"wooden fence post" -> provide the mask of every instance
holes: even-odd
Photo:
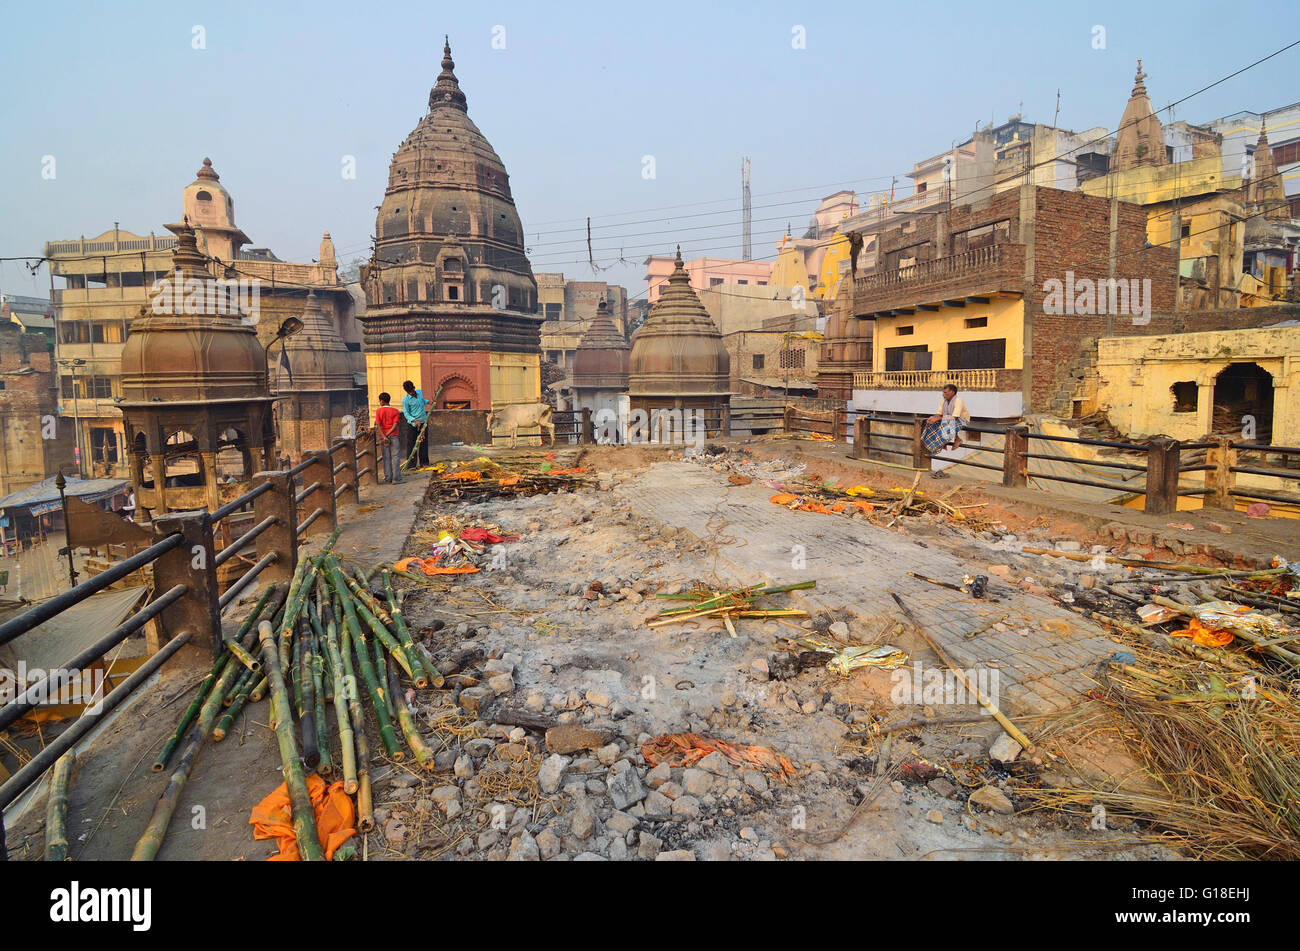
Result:
[[[922,436],[924,422],[920,416],[913,420],[912,445],[912,468],[917,469],[928,468]]]
[[[1205,506],[1230,510],[1236,508],[1230,492],[1235,478],[1230,469],[1236,462],[1237,452],[1230,448],[1231,437],[1213,437],[1218,447],[1207,450],[1205,464],[1217,467],[1206,471],[1206,488],[1210,490],[1205,496]]]
[[[579,439],[579,445],[591,445],[593,442],[593,429],[591,409],[585,407],[580,410],[579,421],[580,428]]]
[[[867,459],[870,446],[870,418],[865,414],[857,416],[854,422],[854,443],[852,453],[852,458],[859,459]]]
[[[265,482],[272,483],[272,488],[254,499],[254,523],[259,524],[268,517],[275,517],[275,524],[260,534],[256,540],[258,559],[271,551],[277,552],[277,559],[265,568],[260,576],[260,583],[282,582],[291,580],[297,565],[297,507],[294,501],[294,478],[286,471],[264,471],[254,475],[252,482],[253,489]]]
[[[1027,426],[1021,425],[1008,428],[1004,436],[1003,485],[1007,487],[1023,487],[1027,486],[1028,470],[1028,460],[1025,455],[1028,451],[1029,442],[1028,437],[1029,430]]]
[[[1145,505],[1143,510],[1150,514],[1167,514],[1175,511],[1177,507],[1180,458],[1180,442],[1166,437],[1158,437],[1148,441],[1148,452]]]

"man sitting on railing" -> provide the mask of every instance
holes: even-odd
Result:
[[[940,412],[928,418],[922,433],[922,442],[927,453],[933,457],[946,448],[957,449],[961,444],[959,432],[970,421],[970,414],[964,403],[957,395],[957,387],[950,383],[943,386]]]

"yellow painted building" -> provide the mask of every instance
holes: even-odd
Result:
[[[1023,369],[1024,301],[1017,296],[1011,297],[994,297],[985,305],[972,303],[962,307],[938,306],[933,310],[918,309],[915,313],[877,318],[873,338],[873,365],[877,370],[892,371],[925,369],[933,371],[960,369],[950,366],[950,352],[955,355],[962,352],[960,345],[996,344],[991,349],[1002,351],[1002,369]]]
[[[1291,446],[1300,444],[1300,327],[1268,327],[1155,336],[1101,338],[1098,343],[1097,402],[1117,430],[1128,435],[1164,434],[1180,440],[1195,440],[1217,429],[1240,438],[1248,423],[1243,417],[1252,416],[1258,441]]]

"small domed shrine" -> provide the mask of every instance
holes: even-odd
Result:
[[[691,286],[678,248],[674,269],[643,325],[633,336],[629,365],[629,388],[630,408],[651,414],[656,410],[697,410],[702,411],[708,435],[726,434],[729,425],[730,386],[730,359],[720,332]]]
[[[573,394],[573,410],[589,410],[594,414],[602,410],[609,410],[617,414],[619,407],[619,397],[627,392],[629,384],[630,343],[614,324],[607,300],[602,297],[596,312],[579,344],[574,356],[571,373],[571,387]]]
[[[314,290],[309,290],[301,318],[303,328],[282,341],[283,354],[274,343],[270,349],[280,451],[296,463],[307,453],[326,449],[345,434],[346,417],[352,416],[350,431],[353,435],[367,424],[364,405],[359,407],[353,380],[352,359],[344,341],[325,312]]]
[[[139,508],[149,517],[167,512],[205,508],[211,510],[243,492],[252,475],[271,466],[275,440],[265,352],[253,328],[226,304],[213,301],[218,289],[198,249],[195,232],[188,219],[174,227],[179,241],[173,253],[173,273],[163,282],[133,322],[121,355],[122,412]]]

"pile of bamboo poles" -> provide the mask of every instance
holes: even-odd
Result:
[[[660,598],[692,601],[689,606],[664,610],[646,621],[648,627],[657,627],[715,617],[720,618],[731,638],[738,636],[732,619],[747,618],[776,619],[809,618],[808,612],[795,609],[763,609],[755,603],[776,593],[815,588],[815,580],[781,586],[758,585],[727,591],[697,591],[675,594],[658,594]]]
[[[292,808],[299,853],[304,860],[324,859],[305,779],[314,772],[327,781],[341,781],[345,792],[356,799],[359,832],[368,832],[374,825],[369,767],[370,751],[367,735],[367,705],[375,721],[383,751],[396,762],[410,753],[423,768],[433,768],[433,752],[421,737],[400,679],[403,674],[415,688],[439,687],[444,682],[424,647],[414,642],[388,569],[382,571],[382,595],[369,588],[370,573],[349,572],[331,552],[337,530],[316,557],[302,557],[288,587],[268,587],[207,675],[152,768],[163,772],[183,738],[186,744],[132,859],[155,858],[198,750],[207,738],[220,743],[245,705],[271,695],[271,725],[275,731]]]

